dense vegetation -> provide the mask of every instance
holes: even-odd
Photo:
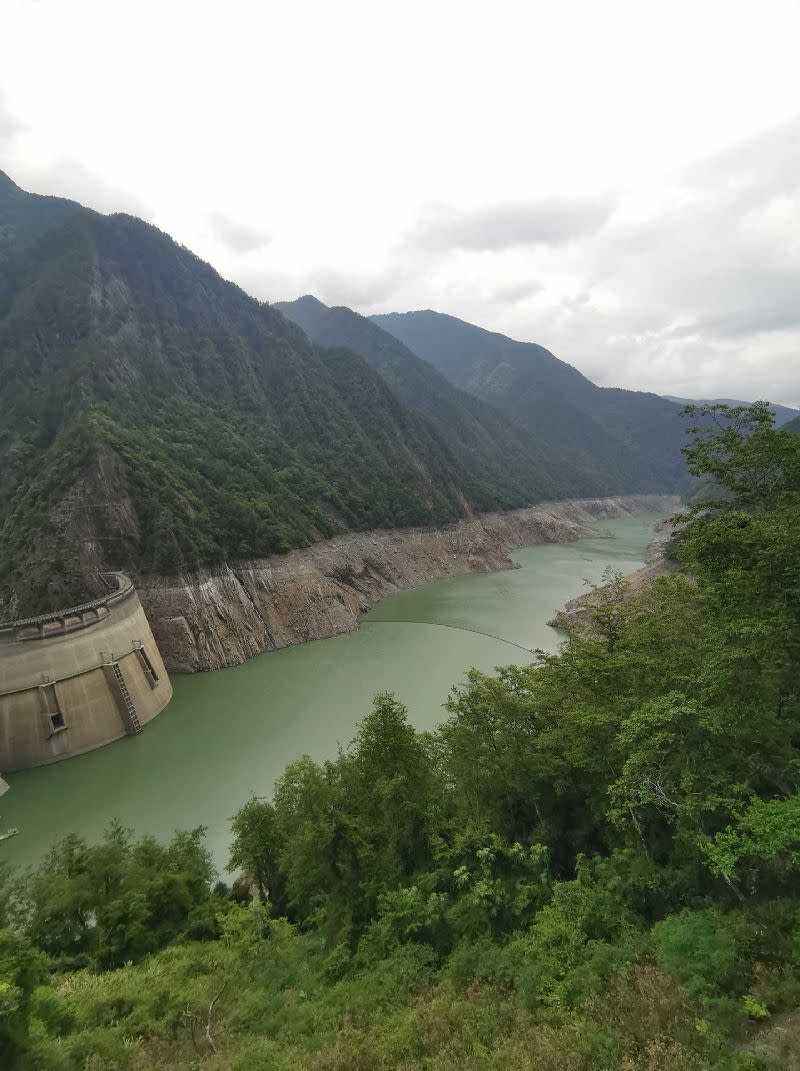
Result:
[[[455,455],[452,438],[421,413],[408,411],[361,358],[344,349],[321,350],[277,311],[252,299],[158,230],[126,215],[102,216],[70,202],[27,194],[0,173],[0,596],[15,588],[25,612],[89,594],[100,570],[121,567],[165,572],[220,560],[279,552],[343,530],[448,522],[474,509],[498,508],[586,491],[586,478],[564,466],[531,465],[520,479],[498,481],[496,457],[482,469],[480,443],[469,459]]]
[[[272,799],[254,798],[234,817],[230,870],[249,876],[229,889],[215,885],[199,832],[180,835],[167,847],[132,841],[116,827],[94,848],[70,837],[31,876],[5,882],[0,960],[0,1063],[38,1069],[263,1068],[589,1071],[729,1071],[796,1067],[800,1045],[800,695],[800,437],[774,430],[765,404],[702,423],[689,453],[690,469],[726,494],[696,508],[683,523],[675,549],[690,575],[671,575],[633,598],[615,578],[618,598],[598,600],[592,635],[570,637],[559,654],[487,675],[475,672],[450,695],[448,719],[435,734],[417,733],[391,695],[378,696],[350,747],[322,766],[304,757],[285,770]]]
[[[587,457],[571,456],[506,419],[495,408],[453,385],[444,375],[375,323],[345,307],[330,308],[308,294],[292,302],[281,302],[274,305],[319,345],[327,347],[344,347],[360,355],[381,377],[403,405],[431,420],[447,443],[459,469],[459,479],[472,502],[480,508],[492,508],[488,505],[499,492],[508,505],[524,505],[541,491],[541,473],[546,472],[557,487],[572,486],[576,495],[597,495],[612,492],[616,485],[606,472]]]
[[[684,429],[676,418],[681,406],[654,394],[596,386],[574,368],[560,360],[542,346],[517,341],[449,316],[428,310],[370,317],[373,321],[435,367],[455,385],[492,405],[510,420],[565,453],[602,472],[614,492],[682,491],[685,469],[681,453]]]

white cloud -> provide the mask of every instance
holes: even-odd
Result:
[[[4,94],[0,90],[0,145],[7,144],[24,129],[24,124],[11,112],[10,108],[5,99]]]
[[[208,214],[209,223],[212,229],[219,238],[235,252],[246,254],[262,248],[272,240],[272,235],[259,226],[246,223],[232,217],[223,211],[215,211]]]

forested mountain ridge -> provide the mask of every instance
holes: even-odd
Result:
[[[679,418],[681,406],[654,394],[597,386],[579,372],[537,344],[520,342],[432,310],[375,315],[369,319],[395,336],[419,356],[430,362],[455,384],[492,405],[512,421],[555,447],[598,467],[605,474],[616,492],[679,491],[685,483],[685,466],[681,453],[686,427]]]
[[[471,509],[449,446],[428,419],[406,410],[362,359],[344,350],[321,351],[279,312],[253,299],[159,230],[127,215],[102,216],[71,202],[28,194],[3,175],[0,179],[0,588],[18,593],[13,609],[31,611],[87,595],[102,569],[117,567],[161,571],[286,550],[346,529],[449,522]],[[537,497],[571,493],[542,472]],[[487,492],[482,506],[505,504],[504,494]]]
[[[444,375],[371,320],[344,306],[328,307],[310,294],[291,302],[278,302],[273,306],[302,328],[313,341],[325,347],[345,347],[359,354],[381,376],[401,404],[433,421],[461,468],[460,477],[476,509],[494,508],[500,495],[504,506],[521,506],[541,496],[545,472],[560,495],[595,495],[613,492],[613,481],[589,460],[574,458],[524,431],[486,403],[453,385]]]

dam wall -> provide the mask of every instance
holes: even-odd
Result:
[[[128,577],[115,573],[116,589],[104,597],[82,605],[37,617],[0,624],[0,772],[11,772],[64,759],[138,732],[165,707],[172,695],[172,687],[135,588]]]
[[[601,533],[589,526],[605,519],[676,512],[680,504],[677,495],[632,495],[603,498],[552,502],[503,513],[484,514],[440,528],[378,530],[341,535],[286,554],[238,562],[172,576],[142,576],[136,581],[155,636],[169,670],[188,672],[210,670],[237,664],[259,653],[356,630],[360,614],[382,598],[411,587],[464,574],[514,568],[509,551],[533,544],[567,542]]]

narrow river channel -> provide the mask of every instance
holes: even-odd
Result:
[[[269,795],[285,766],[306,752],[319,761],[335,755],[338,746],[345,746],[376,692],[393,691],[406,705],[416,727],[433,728],[445,715],[441,704],[471,665],[488,672],[497,665],[530,661],[532,648],[555,649],[563,637],[545,623],[565,602],[585,589],[584,580],[599,581],[607,565],[628,573],[642,565],[655,516],[602,522],[596,527],[612,531],[615,539],[585,539],[571,544],[537,545],[513,553],[520,569],[491,574],[478,574],[427,585],[384,600],[365,616],[358,632],[262,655],[238,667],[203,674],[173,675],[174,697],[168,708],[137,737],[122,740],[84,756],[7,777],[12,790],[0,801],[0,831],[16,825],[20,834],[0,845],[0,857],[22,865],[36,862],[53,842],[73,831],[93,840],[114,816],[138,832],[168,838],[174,830],[206,825],[208,844],[221,871],[226,860],[230,817],[250,795]]]

